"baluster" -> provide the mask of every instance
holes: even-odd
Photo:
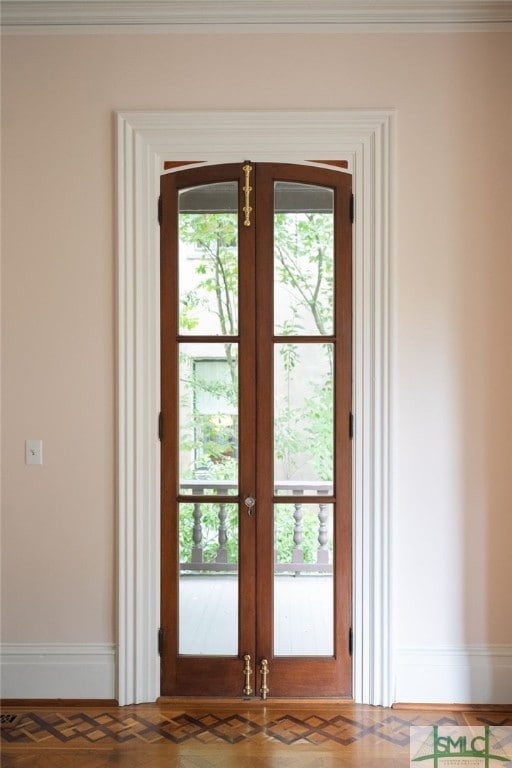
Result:
[[[303,527],[302,522],[303,518],[302,503],[297,503],[293,505],[295,509],[294,514],[295,525],[294,528],[294,546],[292,560],[293,563],[301,563],[304,561],[302,544],[303,538]]]
[[[319,504],[318,518],[319,522],[318,537],[319,546],[317,552],[317,563],[325,564],[329,562],[328,539],[328,534],[327,521],[328,517],[327,504]]]
[[[203,537],[202,530],[202,518],[201,503],[194,503],[193,514],[193,528],[192,537],[193,541],[192,552],[192,563],[203,563],[203,552],[202,541]]]
[[[227,515],[225,503],[220,503],[218,514],[219,523],[218,534],[218,544],[219,544],[215,561],[218,563],[227,563],[227,549],[226,545],[227,539],[227,530],[226,521]]]

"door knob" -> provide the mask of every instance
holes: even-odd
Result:
[[[256,502],[255,498],[249,496],[249,497],[245,498],[244,502],[247,508],[248,514],[250,516],[254,515],[254,509]]]

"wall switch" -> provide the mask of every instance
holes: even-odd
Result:
[[[42,465],[43,461],[42,456],[42,440],[38,439],[29,439],[25,441],[25,457],[27,465]]]

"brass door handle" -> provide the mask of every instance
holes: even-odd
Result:
[[[250,683],[250,678],[252,674],[251,663],[251,658],[249,654],[243,656],[244,662],[244,666],[243,670],[244,678],[244,685],[243,692],[244,696],[248,697],[252,694],[253,690]]]
[[[267,684],[267,680],[269,672],[267,659],[262,659],[261,662],[260,675],[261,673],[261,683],[260,694],[262,700],[266,700],[269,693],[270,692]]]
[[[250,175],[253,169],[252,165],[248,162],[246,162],[242,169],[244,173],[245,180],[245,184],[243,188],[245,205],[243,206],[244,220],[243,224],[248,228],[251,224],[251,220],[250,216],[252,211],[252,208],[250,204],[250,195],[252,188],[250,185]]]

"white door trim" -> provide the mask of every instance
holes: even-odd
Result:
[[[391,383],[390,340],[392,224],[391,213],[393,114],[392,110],[344,110],[328,111],[118,112],[117,121],[118,260],[117,265],[118,454],[117,458],[118,548],[118,697],[120,705],[153,701],[159,696],[159,661],[157,649],[160,592],[159,459],[157,420],[159,409],[159,235],[157,216],[159,180],[164,160],[205,160],[211,163],[254,161],[302,162],[317,158],[347,159],[353,176],[356,214],[354,230],[354,511],[353,558],[354,700],[360,703],[391,705],[393,685],[391,629],[390,406]]]

